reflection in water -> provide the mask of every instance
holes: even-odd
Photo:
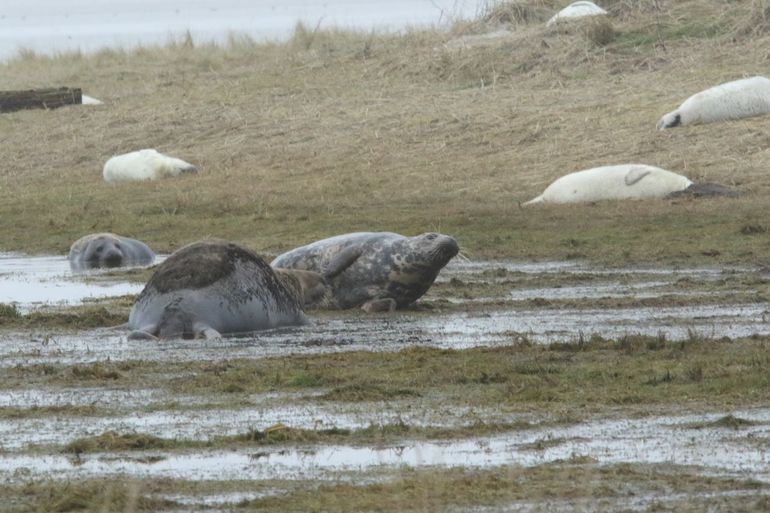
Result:
[[[9,480],[17,470],[25,468],[37,475],[65,479],[98,475],[103,477],[118,474],[203,480],[262,479],[313,479],[333,477],[337,472],[354,471],[361,472],[384,466],[391,467],[407,466],[412,467],[443,466],[489,467],[508,464],[530,466],[579,457],[589,457],[600,463],[636,462],[702,466],[714,472],[740,476],[749,475],[754,479],[770,482],[770,453],[756,449],[752,441],[770,437],[770,409],[758,409],[733,413],[741,418],[753,420],[758,423],[738,430],[730,428],[689,428],[688,424],[716,420],[719,415],[667,417],[642,419],[601,421],[564,427],[518,431],[489,437],[466,440],[421,442],[407,441],[398,444],[375,448],[337,445],[293,448],[271,447],[240,451],[202,451],[180,454],[167,453],[162,460],[148,463],[147,456],[158,452],[129,453],[122,457],[88,456],[75,464],[65,456],[35,456],[7,454],[0,455],[0,475]],[[542,448],[532,449],[545,439]]]
[[[36,307],[56,305],[73,305],[82,303],[84,300],[117,296],[128,294],[135,294],[141,291],[144,285],[133,283],[103,283],[83,282],[82,279],[88,277],[88,273],[78,273],[77,277],[73,276],[68,259],[63,256],[30,257],[0,253],[0,303],[14,303],[21,312],[27,312]]]

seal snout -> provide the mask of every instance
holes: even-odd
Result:
[[[122,265],[123,260],[123,256],[121,252],[117,250],[111,250],[102,255],[102,259],[106,267],[118,267]]]
[[[453,237],[441,234],[431,233],[426,235],[426,239],[433,244],[429,256],[432,261],[443,266],[450,260],[459,253],[460,248],[457,242]]]

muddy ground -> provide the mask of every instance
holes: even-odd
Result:
[[[63,257],[26,257],[5,254],[0,282],[5,305],[0,333],[0,489],[13,499],[0,505],[0,511],[54,510],[245,511],[376,511],[413,510],[536,511],[613,510],[646,511],[761,510],[770,504],[770,409],[767,402],[770,329],[766,296],[770,273],[759,267],[643,268],[609,269],[578,261],[522,262],[453,261],[415,308],[382,316],[353,312],[312,312],[313,325],[221,340],[129,341],[121,327],[96,326],[85,318],[105,310],[109,319],[124,319],[149,270],[72,275]]]

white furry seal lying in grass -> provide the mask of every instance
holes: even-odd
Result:
[[[717,195],[736,196],[736,192],[716,184],[696,184],[686,177],[657,167],[640,164],[624,164],[599,167],[576,172],[561,177],[548,186],[540,196],[522,204],[527,205],[542,203],[572,203],[627,199],[662,198],[685,192],[693,196],[713,196]]]
[[[196,167],[180,159],[162,154],[153,149],[144,149],[124,154],[114,156],[105,163],[103,170],[103,177],[106,182],[154,180],[166,177],[173,177],[185,173],[197,173]]]
[[[702,91],[688,98],[675,110],[664,115],[657,123],[658,130],[680,126],[691,125],[744,118],[762,115],[770,112],[770,79],[763,76],[754,77],[728,82]]]
[[[217,338],[224,334],[238,334],[279,327],[305,324],[307,320],[303,312],[303,294],[302,283],[290,273],[279,273],[269,266],[263,259],[247,248],[221,240],[208,240],[187,245],[174,253],[158,267],[139,296],[130,313],[128,325],[133,331],[128,337],[133,339],[154,338]]]
[[[560,11],[547,21],[546,26],[550,26],[558,22],[581,17],[601,15],[606,15],[608,12],[590,1],[577,1],[569,5]]]
[[[367,311],[390,310],[412,304],[429,289],[439,272],[460,250],[454,238],[436,233],[427,233],[413,237],[405,237],[396,233],[382,232],[362,232],[340,235],[315,242],[280,255],[271,262],[272,267],[308,270],[321,273],[328,272],[329,265],[336,269],[348,263],[346,269],[331,280],[332,296],[322,303],[308,306],[343,309],[360,307]]]
[[[126,266],[136,266],[152,264],[155,258],[155,253],[144,243],[138,240],[121,236],[111,233],[97,233],[84,236],[74,242],[71,246],[68,257],[72,270],[84,270],[96,268],[110,268]]]

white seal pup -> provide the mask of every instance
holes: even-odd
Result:
[[[449,236],[436,233],[427,233],[413,237],[406,237],[395,233],[383,232],[361,232],[341,235],[322,240],[294,249],[275,258],[270,265],[277,268],[301,269],[328,274],[330,268],[336,275],[331,281],[331,297],[326,297],[324,302],[311,305],[320,308],[343,309],[360,307],[366,311],[391,310],[409,305],[418,299],[430,288],[439,272],[459,251],[457,241]]]
[[[190,244],[176,251],[159,266],[140,294],[129,315],[128,327],[133,330],[128,338],[135,339],[168,338],[218,338],[224,334],[238,334],[279,327],[300,325],[308,323],[303,311],[303,293],[301,281],[291,273],[279,273],[269,266],[263,259],[247,248],[223,240],[208,240]],[[316,283],[324,281],[319,278]]]
[[[180,159],[168,156],[160,153],[154,149],[144,149],[111,157],[105,164],[103,170],[103,177],[106,182],[151,180],[177,176],[183,173],[196,173],[198,168]]]
[[[710,88],[695,94],[687,99],[675,110],[664,115],[657,123],[657,129],[662,130],[679,126],[690,125],[745,118],[767,114],[770,110],[770,80],[762,75],[729,82]]]
[[[607,11],[590,1],[577,1],[567,6],[552,17],[547,21],[546,26],[550,26],[558,22],[581,17],[601,15],[606,15]]]
[[[77,240],[71,245],[68,257],[72,269],[78,271],[96,268],[110,268],[126,266],[139,266],[152,264],[155,258],[155,253],[143,242],[111,233],[97,233],[84,236]]]
[[[86,105],[102,105],[103,103],[102,101],[90,96],[84,94],[82,95],[81,96],[81,104]]]
[[[539,203],[571,203],[618,199],[662,198],[671,193],[684,190],[693,184],[691,180],[681,175],[657,167],[640,164],[626,164],[600,167],[575,172],[564,176],[551,183],[541,195],[523,204],[527,205]]]

